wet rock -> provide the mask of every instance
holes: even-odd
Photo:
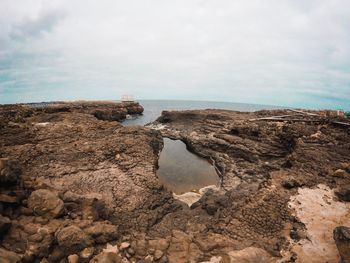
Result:
[[[91,246],[93,242],[89,236],[77,226],[69,226],[58,230],[55,234],[55,237],[61,249],[65,251],[66,252],[75,253],[83,249],[84,248]]]
[[[101,222],[95,222],[92,226],[85,229],[86,233],[91,236],[96,243],[106,243],[110,241],[115,240],[118,238],[118,227],[109,223]]]
[[[7,158],[0,158],[0,183],[3,184],[12,184],[17,182],[20,176],[21,172],[21,170],[17,162],[9,159]]]
[[[28,199],[28,207],[32,209],[37,215],[39,215],[43,216],[47,218],[56,218],[62,215],[64,210],[64,204],[62,200],[54,193],[48,190],[44,189],[40,189],[33,192],[32,193]]]
[[[15,253],[11,251],[1,248],[0,249],[0,262],[3,263],[16,263],[21,262],[21,258]]]
[[[343,263],[350,263],[350,228],[348,227],[342,226],[338,226],[340,227],[336,227],[333,232],[333,237],[337,246],[342,262]]]
[[[10,229],[11,225],[11,220],[7,217],[3,217],[5,216],[0,215],[0,241],[9,229]]]
[[[341,200],[343,201],[350,202],[350,185],[343,185],[345,186],[341,186],[338,190],[335,191],[335,195]]]
[[[114,253],[110,252],[103,252],[101,253],[93,258],[94,259],[90,260],[90,263],[121,263],[122,259],[120,256]]]

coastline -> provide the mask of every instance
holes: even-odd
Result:
[[[78,257],[79,262],[89,262],[93,257],[97,263],[111,256],[117,262],[206,262],[224,262],[249,260],[253,262],[303,261],[306,257],[313,257],[317,260],[332,262],[339,259],[336,243],[329,234],[339,222],[349,227],[350,207],[346,200],[350,182],[350,139],[348,127],[334,125],[334,121],[348,121],[337,117],[325,116],[311,122],[304,116],[297,115],[302,121],[253,120],[273,116],[291,115],[290,111],[281,109],[252,112],[243,112],[224,110],[209,110],[165,111],[150,127],[136,126],[124,126],[119,122],[125,119],[127,114],[141,114],[144,108],[138,103],[126,103],[74,101],[36,107],[25,105],[0,105],[1,179],[0,200],[1,252],[25,262],[44,258],[50,262],[57,262]],[[156,176],[158,157],[163,145],[163,137],[181,139],[194,154],[212,160],[222,176],[221,188],[203,192],[201,198],[189,206],[177,199],[160,184]],[[330,198],[333,211],[344,211],[335,218],[332,214],[319,219],[334,223],[323,229],[327,240],[323,240],[317,231],[310,225],[309,218],[319,211],[310,209],[309,195]],[[319,250],[309,242],[325,245],[326,251]],[[303,215],[298,209],[303,206],[308,208],[308,215]],[[327,205],[327,201],[314,209]]]

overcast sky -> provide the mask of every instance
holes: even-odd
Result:
[[[122,94],[132,94],[139,99],[182,99],[227,101],[305,107],[350,109],[350,0],[344,0],[155,0],[94,0],[0,0],[0,103],[72,99],[119,99]]]

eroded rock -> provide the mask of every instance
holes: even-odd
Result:
[[[21,262],[21,260],[20,256],[13,252],[2,248],[0,248],[0,262],[5,263],[17,263]]]
[[[32,193],[28,199],[28,207],[32,209],[36,214],[49,218],[56,218],[62,215],[64,210],[64,204],[62,200],[54,193],[48,190],[44,189],[40,189],[33,192]]]
[[[91,226],[89,227],[84,230],[87,234],[91,236],[93,240],[97,243],[106,243],[110,241],[115,240],[118,238],[118,227],[115,225],[105,222],[96,222]]]
[[[59,245],[62,250],[67,252],[74,253],[92,245],[93,243],[92,239],[82,230],[79,227],[75,226],[68,226],[61,229],[60,229],[55,233],[55,237]]]
[[[90,260],[90,263],[121,263],[122,259],[120,256],[114,253],[110,252],[103,252],[101,253],[93,258],[94,259]]]

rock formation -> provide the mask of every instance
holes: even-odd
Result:
[[[287,262],[306,262],[304,256],[294,249],[293,244],[308,240],[308,233],[298,208],[290,209],[290,202],[299,193],[299,189],[314,189],[321,183],[333,189],[337,196],[328,197],[322,192],[322,205],[331,204],[335,206],[341,204],[343,216],[348,214],[347,189],[343,187],[350,184],[350,131],[348,127],[336,126],[328,120],[315,122],[259,121],[250,120],[273,115],[287,115],[287,111],[263,111],[250,113],[216,110],[165,112],[151,127],[133,126],[123,126],[120,122],[126,115],[143,112],[139,104],[125,104],[88,102],[58,103],[47,105],[4,105],[0,109],[0,261],[15,262],[177,262],[273,262],[280,260]],[[189,150],[214,163],[220,175],[222,183],[220,188],[206,191],[202,197],[190,206],[178,200],[160,184],[156,176],[158,156],[163,146],[162,136],[179,139],[185,142]],[[344,261],[344,239],[336,230],[332,250],[339,259],[337,245]],[[296,203],[303,201],[302,196],[295,199]]]

